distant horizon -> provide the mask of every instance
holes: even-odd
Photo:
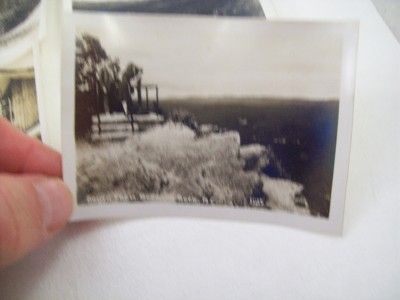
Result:
[[[80,12],[75,15],[77,22],[77,36],[86,33],[98,38],[101,44],[111,58],[119,58],[122,70],[131,62],[143,68],[143,82],[159,85],[160,98],[174,98],[181,99],[191,97],[203,98],[214,97],[225,97],[229,94],[238,97],[260,97],[315,100],[328,99],[339,99],[340,95],[342,47],[342,33],[340,25],[325,23],[302,23],[268,22],[247,18],[226,18],[160,15],[84,13]]]
[[[175,101],[175,102],[186,101],[186,102],[200,100],[204,103],[210,102],[231,103],[239,102],[244,103],[243,100],[246,100],[246,103],[258,104],[262,104],[262,101],[269,102],[305,102],[314,102],[312,103],[321,102],[325,103],[330,102],[339,102],[339,98],[327,98],[321,99],[299,98],[291,97],[293,98],[281,97],[277,97],[265,95],[266,96],[250,96],[225,95],[223,96],[199,96],[177,97],[159,98],[160,105],[162,105],[162,102]],[[154,100],[150,95],[149,100],[150,102]]]

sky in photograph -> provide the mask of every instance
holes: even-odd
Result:
[[[161,98],[246,96],[251,97],[267,96],[285,98],[301,98],[314,100],[339,98],[341,68],[342,44],[342,32],[340,28],[331,24],[311,23],[266,22],[262,20],[206,17],[166,16],[121,14],[77,13],[75,17],[77,34],[88,33],[98,38],[106,51],[111,57],[120,59],[122,69],[131,61],[143,68],[143,82],[159,84]]]

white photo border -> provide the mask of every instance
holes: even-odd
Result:
[[[75,59],[75,33],[74,14],[65,12],[63,20],[62,70],[61,87],[62,101],[61,105],[63,170],[64,179],[74,195],[75,205],[71,221],[102,219],[156,217],[187,217],[255,222],[277,224],[311,231],[338,235],[342,233],[347,181],[350,153],[353,115],[357,50],[358,42],[358,22],[352,21],[317,22],[313,21],[271,21],[275,23],[296,22],[317,24],[322,23],[340,27],[343,35],[341,78],[341,87],[339,103],[339,115],[336,145],[336,149],[329,218],[303,216],[284,212],[263,210],[247,208],[238,208],[218,206],[211,207],[198,205],[151,203],[134,203],[87,205],[78,205],[76,197],[77,192],[76,171],[75,123],[75,89],[74,85]]]

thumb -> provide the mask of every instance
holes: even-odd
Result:
[[[5,266],[17,260],[22,257],[37,246],[51,237],[65,225],[72,211],[72,198],[70,192],[60,179],[39,176],[11,175],[0,175],[0,266]]]

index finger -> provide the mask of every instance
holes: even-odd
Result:
[[[61,177],[62,172],[61,161],[61,155],[57,152],[46,146],[39,141],[26,135],[13,127],[10,123],[3,118],[0,117],[0,172],[13,173],[19,173],[38,174]]]

